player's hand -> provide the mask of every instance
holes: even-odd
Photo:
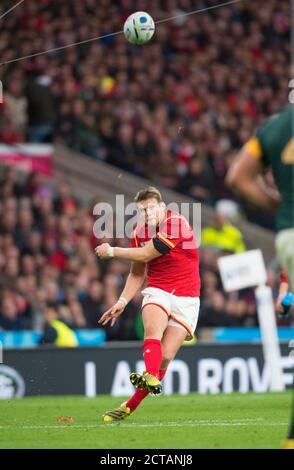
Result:
[[[283,307],[281,303],[284,296],[284,293],[283,295],[279,295],[276,301],[275,308],[277,313],[279,313],[283,312]]]
[[[104,243],[100,245],[99,245],[95,248],[95,252],[99,259],[106,259],[113,256],[113,249],[108,243]]]
[[[111,326],[114,326],[115,323],[119,317],[123,312],[125,308],[125,305],[120,301],[118,301],[110,308],[104,313],[98,322],[100,324],[105,327],[110,320],[111,322]]]

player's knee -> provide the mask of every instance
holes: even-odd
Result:
[[[161,340],[162,338],[162,332],[156,328],[155,329],[154,325],[149,325],[144,327],[144,339],[156,339]]]

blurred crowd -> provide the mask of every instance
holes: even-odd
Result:
[[[114,260],[107,263],[98,261],[94,253],[94,248],[98,242],[93,233],[93,217],[90,209],[83,208],[72,194],[67,183],[61,183],[56,192],[42,182],[38,174],[32,173],[23,182],[19,182],[14,168],[8,167],[4,172],[0,185],[0,300],[0,327],[7,330],[28,329],[42,330],[48,319],[62,319],[73,328],[96,328],[101,314],[116,301],[129,265]],[[124,320],[118,327],[111,330],[108,337],[120,337],[124,339],[124,324],[128,323],[128,315],[135,315],[136,302],[130,307]],[[121,245],[127,244],[127,240],[120,240]]]
[[[137,174],[145,176],[167,187],[177,189],[203,202],[213,204],[217,199],[231,196],[224,184],[224,175],[236,151],[252,135],[259,123],[287,103],[290,60],[290,8],[288,0],[264,0],[243,2],[191,16],[182,17],[177,15],[216,5],[215,0],[116,0],[58,0],[31,0],[18,6],[1,24],[0,53],[2,63],[21,57],[78,42],[82,44],[1,67],[1,79],[4,85],[4,103],[0,117],[0,141],[10,143],[22,141],[62,143],[93,158],[103,160]],[[90,42],[83,41],[119,31],[128,15],[137,10],[146,10],[157,20],[178,16],[177,19],[157,25],[155,36],[147,46],[137,47],[129,45],[122,34],[109,36]],[[249,220],[272,226],[272,220],[244,205]],[[0,7],[3,12],[11,6],[11,2],[3,0]]]
[[[129,264],[116,260],[99,261],[94,254],[94,247],[102,241],[108,241],[105,237],[98,239],[93,235],[93,206],[95,201],[87,208],[83,207],[75,197],[66,183],[61,182],[56,190],[44,183],[38,174],[32,173],[21,181],[17,177],[16,170],[12,167],[7,167],[3,173],[0,183],[0,329],[11,330],[32,329],[41,332],[51,320],[60,320],[72,328],[97,328],[99,319],[103,312],[115,303],[120,294],[129,270]],[[202,287],[199,326],[257,326],[255,299],[251,290],[237,292],[227,295],[223,293],[217,267],[217,259],[220,254],[231,252],[227,247],[215,246],[211,243],[202,245],[200,252]],[[112,328],[106,327],[107,340],[130,340],[142,338],[142,329],[140,309],[141,299],[140,291],[128,306],[120,321]],[[117,246],[129,246],[129,239],[118,239],[109,241]],[[277,288],[275,271],[271,270],[270,286]],[[236,251],[243,247],[236,233],[233,240],[237,240]]]
[[[287,103],[290,56],[290,17],[288,0],[261,0],[257,2],[243,2],[191,16],[181,17],[183,13],[216,5],[215,0],[118,0],[114,2],[110,0],[31,0],[20,5],[1,23],[0,51],[1,63],[78,42],[82,44],[1,66],[0,75],[4,89],[4,103],[0,110],[0,142],[10,144],[27,141],[62,143],[95,159],[102,160],[151,179],[154,183],[178,190],[208,204],[232,196],[224,184],[224,175],[236,151],[254,132],[259,123]],[[65,182],[53,191],[35,172],[20,182],[13,168],[6,168],[0,183],[0,329],[10,330],[27,329],[42,330],[51,319],[61,320],[73,328],[97,328],[100,315],[117,300],[129,269],[129,264],[115,260],[98,261],[93,250],[99,241],[94,237],[92,209],[81,206]],[[252,290],[224,295],[217,268],[219,254],[244,251],[245,246],[241,236],[226,220],[220,226],[226,239],[231,236],[231,247],[223,246],[219,227],[216,241],[213,227],[207,228],[200,251],[202,284],[200,326],[257,326],[256,306]],[[90,42],[86,40],[122,30],[123,21],[135,10],[146,10],[157,20],[178,16],[176,20],[157,25],[155,36],[147,47],[130,46],[121,33]],[[107,339],[140,339],[142,334],[140,311],[141,297],[138,293],[115,328],[106,328]],[[249,219],[270,227],[273,220],[241,203]],[[269,271],[270,286],[276,290],[276,267]],[[7,11],[12,2],[3,0],[0,6],[0,13]],[[115,245],[128,246],[128,240],[118,239]]]

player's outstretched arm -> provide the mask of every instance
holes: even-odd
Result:
[[[103,314],[98,323],[104,326],[111,320],[111,326],[113,326],[119,317],[124,311],[126,306],[129,302],[134,297],[137,292],[142,286],[144,282],[145,276],[146,265],[143,263],[134,262],[131,266],[130,272],[127,278],[125,286],[122,292],[120,297],[116,303]]]
[[[271,190],[267,188],[262,176],[264,171],[262,163],[259,159],[255,157],[245,145],[237,155],[228,172],[226,178],[226,184],[238,194],[257,206],[269,211],[277,210],[280,200],[278,192]]]
[[[154,246],[153,242],[152,240],[143,247],[137,248],[129,248],[111,247],[108,243],[104,243],[96,247],[95,250],[96,255],[101,259],[114,258],[125,260],[133,262],[147,263],[156,258],[162,255]]]
[[[145,278],[146,268],[146,264],[138,262],[132,262],[130,272],[126,280],[125,286],[121,294],[120,298],[124,299],[127,303],[131,301],[135,295],[142,286],[144,282]]]

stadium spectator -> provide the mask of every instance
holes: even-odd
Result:
[[[227,314],[226,309],[226,300],[224,294],[220,291],[214,291],[211,298],[210,302],[203,306],[199,319],[199,326],[215,327],[224,326],[235,326],[235,321]]]
[[[11,80],[7,85],[7,89],[5,89],[5,104],[7,108],[7,112],[17,132],[19,132],[23,139],[25,134],[25,128],[27,124],[27,99],[24,95],[22,83],[17,80]]]
[[[122,34],[11,64],[3,70],[4,104],[0,109],[0,140],[4,143],[22,142],[26,135],[30,142],[52,141],[65,144],[94,158],[102,159],[172,188],[176,188],[206,203],[213,204],[221,198],[230,198],[233,194],[225,187],[224,177],[232,157],[263,120],[286,103],[288,95],[287,71],[290,60],[290,18],[288,1],[260,0],[258,10],[253,2],[244,2],[211,12],[161,24],[148,47],[137,48],[128,44]],[[100,309],[109,307],[123,283],[126,272],[123,263],[105,265],[94,258],[93,249],[97,243],[92,234],[91,208],[82,208],[65,182],[54,192],[44,184],[38,174],[32,174],[22,183],[17,180],[15,170],[7,167],[0,182],[0,284],[25,300],[29,306],[24,315],[8,301],[0,315],[1,329],[10,315],[11,327],[42,328],[47,307],[61,308],[73,326],[87,327],[88,319],[83,306],[93,282],[101,285]],[[93,0],[50,2],[32,0],[20,4],[2,25],[0,46],[2,62],[119,30],[130,11],[130,2],[105,0],[99,4],[99,13]],[[256,310],[254,301],[247,292],[242,292],[235,298],[219,293],[221,287],[217,271],[218,252],[207,245],[201,248],[201,268],[204,279],[201,304],[220,320],[220,310],[229,325],[250,325],[256,323]],[[174,3],[155,0],[148,5],[148,11],[157,19],[173,16],[180,11],[193,11],[196,2],[188,0],[178,2],[180,10],[175,10]],[[135,339],[133,327],[139,303],[131,304],[126,329],[112,329],[112,339]],[[237,236],[228,250],[234,252],[243,251],[243,241]],[[245,206],[250,218],[259,221],[261,217]],[[8,0],[1,3],[4,12],[12,6]],[[203,0],[203,7],[214,4],[214,0]],[[118,240],[117,244],[123,246],[126,241]]]
[[[97,328],[97,323],[99,319],[103,312],[104,305],[103,304],[103,284],[97,280],[93,280],[90,284],[85,297],[82,301],[82,306],[85,318],[87,323],[87,327],[92,328]]]
[[[16,292],[11,289],[5,289],[2,293],[1,303],[0,308],[0,328],[7,330],[18,330],[25,329],[28,323],[26,318],[29,311],[29,305],[25,298],[21,296]]]
[[[51,142],[53,137],[56,118],[56,106],[50,86],[52,82],[52,78],[48,73],[40,74],[35,77],[29,79],[27,84],[26,95],[28,103],[28,126],[27,130],[28,140],[33,143],[38,143]]]
[[[46,310],[49,306],[60,313],[72,328],[98,328],[97,320],[118,295],[127,273],[128,265],[115,259],[107,264],[97,260],[92,247],[98,243],[92,234],[93,220],[90,214],[92,208],[82,208],[66,183],[62,182],[56,190],[50,189],[50,196],[45,186],[37,175],[30,175],[21,182],[15,176],[15,171],[4,170],[12,189],[8,196],[2,196],[0,202],[0,284],[3,292],[9,292],[9,301],[3,305],[0,315],[0,329],[14,329],[23,328],[40,330],[44,327]],[[257,325],[255,299],[249,291],[241,292],[233,296],[224,294],[219,295],[222,288],[217,267],[217,257],[223,253],[208,245],[200,247],[201,271],[203,286],[201,297],[202,312],[199,320],[201,327],[212,322],[225,325]],[[126,339],[137,339],[140,332],[138,321],[138,313],[140,309],[140,299],[135,298],[116,328],[110,328],[107,332],[107,340]],[[278,272],[271,274],[270,280],[277,293]],[[128,246],[128,239],[118,239],[116,244],[122,247]],[[15,308],[11,299],[22,299],[18,304],[21,308]],[[291,317],[286,323],[291,325]]]
[[[215,211],[214,223],[212,226],[206,227],[202,230],[201,239],[201,243],[205,246],[211,246],[223,251],[233,253],[239,253],[245,251],[245,245],[241,231],[230,222],[238,217],[238,207],[234,201],[226,200],[221,200],[216,204]]]
[[[203,158],[192,157],[189,163],[188,171],[181,181],[178,190],[185,194],[195,198],[197,201],[201,202],[212,203],[213,197],[213,178],[210,169],[205,166],[205,162]]]
[[[40,345],[53,344],[58,347],[74,347],[78,344],[76,336],[68,324],[62,313],[57,310],[52,308],[47,308],[45,314],[45,325],[44,332],[39,342]]]
[[[26,133],[30,141],[50,141],[63,143],[94,158],[102,159],[172,188],[181,187],[186,193],[185,183],[191,174],[190,159],[201,158],[203,169],[200,162],[192,164],[198,184],[190,184],[190,190],[201,200],[211,203],[217,198],[230,198],[231,192],[225,187],[224,179],[231,157],[248,139],[258,125],[268,116],[286,104],[288,93],[287,71],[290,61],[290,14],[288,0],[260,0],[258,10],[252,2],[232,5],[203,14],[190,16],[158,25],[154,37],[147,47],[132,47],[121,34],[11,64],[4,72],[4,97],[15,81],[27,91],[28,106],[26,119],[23,112],[7,114],[7,108],[11,108],[10,100],[2,107],[1,126],[2,142],[22,141],[24,122],[28,122]],[[89,39],[101,34],[122,30],[123,22],[132,11],[129,2],[105,0],[97,10],[92,0],[77,0],[70,4],[64,0],[55,4],[31,0],[20,5],[2,26],[1,55],[3,61]],[[156,19],[172,17],[181,12],[193,11],[196,3],[191,0],[179,3],[179,9],[175,9],[174,3],[155,0],[148,7],[148,11]],[[248,205],[243,205],[249,218],[270,226],[273,220],[259,218]],[[11,6],[8,0],[4,0],[1,5],[5,11]],[[202,7],[214,5],[214,0],[204,0]],[[17,92],[18,100],[27,98]]]

